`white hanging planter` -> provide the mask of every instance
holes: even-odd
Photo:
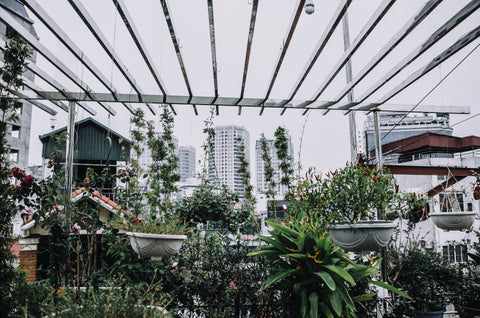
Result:
[[[377,251],[386,246],[390,240],[397,224],[394,222],[379,220],[377,221],[362,221],[356,224],[338,224],[328,228],[329,235],[335,243],[345,251],[359,252],[370,251]]]
[[[450,230],[454,231],[458,231],[463,230],[470,228],[473,224],[477,216],[477,212],[440,212],[436,213],[430,213],[429,215],[432,219],[433,223],[438,227],[445,230],[450,231]]]
[[[170,257],[178,253],[181,247],[183,242],[187,237],[186,235],[177,235],[155,234],[148,233],[128,232],[125,234],[130,237],[130,243],[134,251],[142,258],[157,260]]]

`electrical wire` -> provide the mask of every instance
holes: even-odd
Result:
[[[472,50],[453,67],[435,86],[427,92],[427,94],[417,103],[396,123],[394,125],[381,139],[382,140],[387,136],[412,112],[435,90],[439,85],[459,67],[479,46],[480,48],[480,43],[478,43]],[[459,122],[449,126],[448,129],[454,126],[464,122],[480,115],[480,112],[474,115]],[[367,153],[370,153],[376,147],[374,146],[369,149]],[[445,127],[437,132],[441,132],[447,129]],[[400,149],[408,145],[408,144],[400,147]],[[419,140],[415,141],[418,142]]]

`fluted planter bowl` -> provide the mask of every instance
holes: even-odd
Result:
[[[455,231],[464,230],[470,228],[473,224],[477,216],[477,212],[440,212],[436,213],[430,213],[430,217],[431,217],[434,224],[439,228],[450,231],[450,230]]]
[[[415,313],[415,317],[418,318],[443,318],[444,314],[446,310],[442,310],[440,311],[422,312],[416,311]]]
[[[392,237],[396,224],[395,222],[381,221],[365,221],[353,225],[351,224],[337,224],[328,228],[329,235],[335,243],[345,251],[359,252],[370,251],[377,251],[386,246]]]
[[[187,237],[186,235],[177,235],[155,234],[148,233],[128,232],[126,234],[130,239],[130,243],[134,251],[142,258],[157,260],[170,257],[178,253],[184,241]]]

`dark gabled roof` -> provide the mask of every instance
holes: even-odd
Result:
[[[128,159],[130,150],[130,141],[114,131],[91,118],[87,118],[75,123],[75,137],[74,160],[101,161],[106,160],[123,161]],[[68,130],[64,127],[38,137],[42,143],[42,158],[49,158],[55,149],[56,139],[55,137]]]
[[[119,138],[123,139],[125,142],[130,143],[130,140],[126,138],[109,128],[94,119],[90,117],[87,118],[79,121],[75,123],[75,129],[80,126],[84,125],[88,125],[90,124],[95,125],[114,135]],[[42,140],[46,138],[60,134],[62,132],[67,130],[67,126],[63,127],[53,131],[39,136],[39,139]]]

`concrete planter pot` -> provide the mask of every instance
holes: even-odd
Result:
[[[438,213],[430,213],[430,217],[431,217],[434,224],[438,227],[442,229],[450,231],[450,230],[455,231],[464,230],[470,228],[473,224],[477,216],[477,212],[440,212]]]
[[[416,311],[415,313],[415,317],[418,318],[443,318],[443,316],[446,310],[441,310],[441,311],[423,312]]]
[[[134,251],[142,258],[157,260],[170,257],[178,253],[184,241],[187,237],[186,235],[174,235],[128,232],[125,234],[130,237],[130,243]]]
[[[381,221],[369,221],[367,222],[360,222],[354,225],[348,224],[338,224],[328,228],[329,235],[336,244],[346,251],[358,252],[371,251],[377,251],[386,246],[390,240],[397,224],[395,222]]]

